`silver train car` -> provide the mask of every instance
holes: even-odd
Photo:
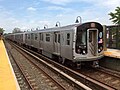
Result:
[[[90,62],[94,62],[92,63],[97,64],[98,60],[103,57],[104,48],[103,47],[103,29],[102,25],[96,22],[86,22],[88,23],[76,24],[61,27],[49,28],[48,28],[35,31],[31,31],[22,33],[16,33],[8,35],[5,37],[11,40],[20,44],[20,45],[24,45],[30,47],[35,48],[42,54],[48,57],[53,58],[57,58],[58,61],[62,63],[65,63],[66,61],[70,63],[71,62],[75,62],[78,67],[81,66],[81,63]]]

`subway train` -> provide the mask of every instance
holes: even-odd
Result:
[[[24,33],[17,33],[9,34],[5,37],[8,39],[21,45],[23,45],[30,48],[34,48],[42,54],[50,58],[57,58],[58,61],[63,64],[67,62],[67,63],[76,65],[77,67],[81,67],[82,64],[88,63],[92,63],[94,67],[95,66],[98,66],[98,63],[99,59],[103,57],[104,48],[103,46],[104,42],[103,37],[103,27],[100,23],[96,22],[85,22],[87,23],[69,25],[60,27],[49,28],[45,28],[40,30],[23,32]]]

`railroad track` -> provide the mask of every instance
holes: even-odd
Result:
[[[82,74],[87,76],[98,81],[100,81],[100,82],[112,87],[116,89],[116,90],[120,90],[120,76],[117,76],[120,74],[115,74],[112,72],[105,70],[107,69],[99,68],[94,68],[90,67],[88,68],[89,67],[79,70],[75,70],[79,73],[83,73]]]
[[[55,78],[51,78],[54,76],[51,76],[47,73],[43,70],[45,69],[43,69],[38,65],[39,64],[32,61],[33,59],[31,58],[19,49],[12,45],[12,47],[16,49],[21,55],[20,56],[25,58],[23,59],[15,62],[20,66],[18,67],[22,68],[22,72],[25,73],[25,76],[28,81],[30,84],[32,88],[32,90],[57,90],[55,89],[60,90],[69,90],[64,87],[65,86],[60,85],[62,84],[60,83],[55,80],[53,79]],[[35,72],[37,73],[34,75],[30,73],[34,73]],[[39,77],[41,77],[43,78],[39,80]],[[43,84],[44,82],[44,86],[41,86]],[[41,85],[39,85],[40,83]],[[17,54],[18,56],[18,53]],[[28,71],[29,70],[31,71]]]
[[[82,89],[86,89],[89,90],[87,89],[100,90],[106,90],[104,89],[109,90],[113,90],[117,89],[113,87],[104,83],[99,81],[92,78],[87,75],[87,76],[83,74],[77,72],[68,68],[53,61],[43,56],[42,56],[39,54],[32,51],[28,52],[28,51],[25,50],[20,47],[18,48],[20,48],[25,52],[29,54],[33,57],[39,60],[39,62],[43,63],[44,64],[48,66],[46,67],[49,67],[52,71],[56,71],[57,73],[60,72],[59,74],[63,77],[62,75],[65,74],[64,77],[65,77],[69,78],[69,82],[70,80],[72,84],[73,85],[80,88],[82,87]],[[38,58],[41,57],[43,59],[44,57],[44,60],[42,60]],[[31,54],[34,53],[36,55]],[[59,70],[57,69],[58,67],[59,69]],[[31,53],[29,52],[33,52]]]
[[[111,75],[115,76],[116,78],[120,78],[120,72],[118,71],[113,70],[102,67],[99,67],[99,70],[108,74]]]
[[[20,87],[21,89],[22,90],[34,90],[34,87],[31,86],[31,84],[27,78],[27,76],[23,71],[23,70],[20,66],[16,61],[11,52],[10,53],[10,49],[8,49],[8,44],[6,45],[5,43],[5,45],[7,49],[7,50],[10,60],[11,63],[14,71],[17,79]],[[9,47],[10,47],[10,46],[9,45]]]

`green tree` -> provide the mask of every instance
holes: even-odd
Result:
[[[113,12],[108,13],[110,14],[107,14],[111,16],[110,21],[111,19],[113,23],[119,25],[120,25],[120,7],[116,7],[114,14]]]
[[[2,28],[0,28],[0,33],[4,33],[5,30]]]
[[[14,28],[12,32],[13,33],[18,33],[22,32],[20,28]]]

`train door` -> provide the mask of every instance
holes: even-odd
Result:
[[[39,48],[42,49],[43,47],[43,33],[39,33]]]
[[[28,34],[25,34],[25,46],[27,44],[28,36]]]
[[[41,48],[41,47],[42,39],[41,41],[42,37],[42,33],[39,33],[39,48]]]
[[[97,51],[98,45],[98,43],[97,45],[98,41],[98,30],[96,29],[88,29],[88,36],[87,34],[88,38],[88,50],[89,56],[96,56],[97,54],[98,49]]]
[[[58,54],[60,54],[60,32],[55,32],[54,35],[54,52]]]
[[[33,46],[34,40],[34,35],[35,34],[31,33],[31,44],[30,42],[31,46]]]

